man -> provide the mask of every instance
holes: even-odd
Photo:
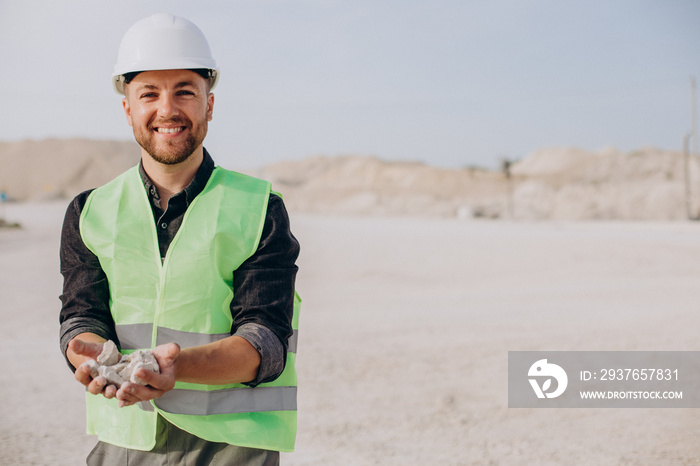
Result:
[[[67,208],[61,243],[61,271],[64,277],[61,314],[61,348],[78,381],[86,386],[88,433],[97,434],[100,441],[88,458],[88,464],[279,464],[279,451],[293,451],[296,429],[295,333],[298,298],[293,290],[299,246],[289,229],[289,221],[281,198],[271,192],[268,182],[218,168],[202,145],[213,114],[214,96],[211,92],[220,75],[205,37],[192,22],[172,15],[158,14],[137,22],[124,34],[113,78],[114,89],[122,94],[126,118],[142,151],[141,163],[102,187],[79,194]],[[139,370],[135,373],[146,385],[126,382],[119,389],[100,376],[92,378],[85,362],[98,356],[105,341],[113,340],[124,354],[140,349],[152,349],[161,373]]]

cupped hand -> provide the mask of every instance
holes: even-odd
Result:
[[[106,379],[100,376],[93,378],[89,367],[83,363],[76,368],[75,375],[75,379],[82,384],[87,387],[88,392],[96,395],[101,393],[107,398],[115,398],[117,391],[117,387],[112,384],[108,384]],[[98,343],[88,342],[75,338],[69,342],[68,349],[76,355],[86,361],[91,359],[95,361],[102,351],[103,343]]]
[[[160,373],[156,373],[142,368],[137,370],[135,375],[144,381],[147,385],[144,386],[130,382],[124,383],[116,392],[116,396],[119,401],[119,407],[129,406],[142,401],[146,401],[160,397],[167,392],[173,389],[175,384],[177,369],[177,359],[180,353],[180,346],[174,343],[168,343],[157,347],[151,350],[159,365]]]

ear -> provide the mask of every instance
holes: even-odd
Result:
[[[207,120],[212,122],[213,116],[214,96],[213,92],[208,94],[207,103]]]
[[[125,96],[122,100],[122,102],[126,117],[128,124],[133,127],[133,123],[132,121],[130,105],[128,100]]]

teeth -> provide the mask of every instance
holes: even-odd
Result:
[[[183,127],[171,128],[164,128],[158,127],[160,128],[156,128],[157,132],[162,133],[170,134],[182,131],[185,129]]]

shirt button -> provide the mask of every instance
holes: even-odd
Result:
[[[168,224],[164,222],[165,223],[161,223],[161,228],[163,229],[167,229]]]

